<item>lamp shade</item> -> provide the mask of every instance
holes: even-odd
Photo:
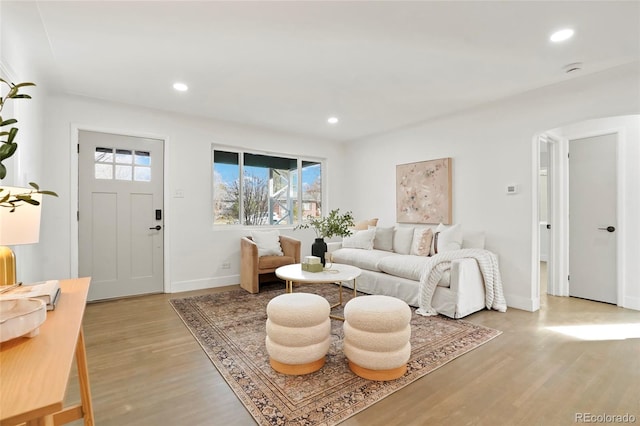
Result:
[[[28,244],[37,243],[39,239],[41,208],[41,204],[36,206],[28,203],[21,203],[13,212],[11,208],[0,206],[0,246]],[[28,194],[33,190],[29,188],[10,187],[2,186],[0,189],[0,199],[4,198],[9,192],[11,195]],[[31,198],[41,203],[42,199],[42,194],[33,193]]]

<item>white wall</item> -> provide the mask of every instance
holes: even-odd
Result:
[[[212,168],[211,143],[216,143],[286,154],[310,156],[327,159],[327,188],[330,195],[328,208],[340,207],[344,193],[340,190],[343,180],[343,147],[337,143],[317,140],[209,120],[183,116],[80,97],[52,95],[47,100],[44,153],[46,157],[45,178],[48,187],[58,192],[61,198],[51,203],[43,220],[43,234],[39,248],[46,254],[43,265],[43,276],[50,278],[61,278],[73,276],[77,273],[77,226],[75,221],[77,197],[77,159],[73,129],[77,128],[154,137],[165,139],[165,179],[166,193],[165,202],[166,290],[172,292],[239,283],[240,257],[240,235],[248,235],[248,230],[240,228],[222,229],[212,227],[211,172]],[[303,240],[303,253],[310,252],[310,246],[313,241],[313,231],[293,231],[290,227],[280,231]],[[176,189],[183,189],[184,198],[171,197]],[[222,263],[230,263],[231,269],[221,269]]]
[[[445,157],[453,157],[453,213],[455,223],[461,223],[464,228],[486,230],[486,247],[499,255],[506,298],[509,306],[533,311],[538,307],[537,283],[532,283],[532,250],[531,228],[535,208],[532,203],[532,176],[537,176],[537,172],[532,170],[532,139],[534,135],[548,129],[593,118],[640,113],[640,88],[638,63],[615,68],[609,71],[573,79],[455,115],[447,116],[414,126],[351,143],[346,147],[349,166],[348,180],[355,184],[349,206],[356,216],[378,216],[382,226],[395,224],[395,165]],[[519,184],[520,192],[514,196],[505,194],[507,184]],[[637,192],[640,184],[637,179],[624,190],[628,193]],[[629,259],[637,259],[640,253],[628,253]]]

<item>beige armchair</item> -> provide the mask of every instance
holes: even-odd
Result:
[[[251,237],[241,237],[241,258],[240,283],[241,287],[251,293],[258,293],[260,283],[269,280],[273,280],[275,276],[274,272],[278,267],[290,264],[300,263],[301,242],[291,237],[280,235],[280,243],[284,256],[265,256],[259,257],[257,245],[252,241]]]

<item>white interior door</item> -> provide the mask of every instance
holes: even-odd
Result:
[[[616,232],[617,177],[617,135],[610,134],[569,141],[569,269],[570,273],[569,292],[571,296],[617,304]]]
[[[88,300],[96,300],[163,292],[163,141],[159,140],[88,131],[79,131],[79,275],[93,277]]]

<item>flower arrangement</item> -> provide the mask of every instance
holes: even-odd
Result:
[[[354,226],[354,219],[350,210],[343,214],[340,214],[340,209],[333,209],[327,216],[321,217],[307,216],[307,221],[295,227],[293,230],[313,228],[316,234],[317,238],[330,238],[336,236],[344,237],[353,234],[350,228]]]

